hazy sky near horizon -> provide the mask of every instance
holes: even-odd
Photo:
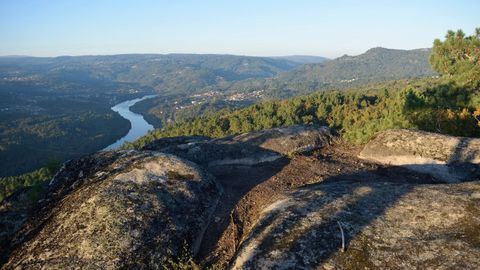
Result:
[[[377,46],[390,48],[407,49],[430,47],[434,39],[443,37],[448,29],[462,29],[468,34],[473,34],[475,27],[480,27],[480,0],[461,0],[449,1],[441,0],[363,1],[341,0],[334,1],[294,0],[222,0],[150,0],[0,0],[0,55],[23,55],[44,56],[133,53],[212,53],[269,56],[280,55],[319,55],[333,58],[344,54],[355,55]]]

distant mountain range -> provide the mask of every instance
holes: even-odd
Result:
[[[301,64],[307,64],[322,63],[331,59],[324,57],[320,56],[300,55],[291,55],[293,56],[288,56],[272,57],[275,58],[288,60],[290,61]]]
[[[307,64],[280,76],[282,78],[288,80],[313,80],[324,83],[335,83],[349,81],[357,81],[386,80],[414,77],[430,76],[434,74],[428,62],[428,58],[431,52],[431,49],[401,50],[389,49],[378,47],[369,50],[363,54],[356,56],[350,56],[346,55],[324,63],[316,64]]]
[[[107,82],[133,83],[154,88],[159,93],[178,94],[209,90],[241,92],[261,89],[266,91],[267,95],[275,97],[284,97],[329,87],[338,88],[368,82],[428,76],[435,75],[428,62],[431,49],[400,50],[377,47],[357,56],[344,56],[331,60],[324,57],[300,55],[273,57],[259,57],[206,54],[134,54],[98,56],[27,57],[23,56],[0,57],[0,80],[14,77],[18,79],[27,78],[40,80],[77,82],[83,84]]]
[[[377,47],[373,48],[362,54],[357,56],[351,56],[345,55],[335,59],[312,64],[305,64],[280,74],[272,78],[249,80],[234,82],[227,86],[221,86],[230,91],[246,91],[263,90],[268,97],[280,98],[309,93],[315,90],[330,88],[342,88],[365,83],[399,79],[433,76],[437,75],[431,68],[428,61],[431,49],[400,50]]]
[[[158,92],[176,94],[194,91],[213,84],[242,80],[250,78],[264,78],[271,77],[300,65],[301,63],[281,58],[255,57],[226,55],[174,54],[161,55],[153,54],[133,54],[129,55],[93,56],[30,57],[0,57],[0,79],[12,79],[23,80],[27,78],[31,79],[76,82],[84,84],[97,83],[101,81],[135,83],[152,87]]]

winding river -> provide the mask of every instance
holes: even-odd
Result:
[[[122,117],[130,121],[131,127],[129,131],[126,135],[104,149],[105,150],[112,150],[117,148],[127,141],[131,142],[144,135],[149,131],[155,128],[145,120],[142,115],[130,111],[130,107],[139,102],[146,99],[155,97],[158,95],[148,95],[140,98],[125,101],[115,105],[110,109],[119,113]]]

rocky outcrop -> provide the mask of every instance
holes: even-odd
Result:
[[[359,156],[364,159],[371,160],[385,164],[403,166],[416,171],[429,174],[445,182],[456,182],[479,179],[480,175],[480,139],[460,137],[455,137],[421,131],[407,130],[389,130],[379,134],[367,144]]]
[[[182,255],[183,245],[195,255],[220,195],[220,188],[216,184],[212,176],[194,164],[171,155],[155,152],[118,151],[114,152],[100,153],[80,160],[68,162],[50,183],[49,202],[43,202],[40,212],[30,220],[12,241],[12,252],[3,268],[68,269],[77,268],[106,269],[131,267],[136,268],[157,268]]]
[[[312,125],[272,129],[216,139],[198,136],[191,136],[159,139],[139,151],[128,150],[103,152],[67,162],[51,182],[44,185],[45,195],[33,206],[18,204],[25,196],[21,191],[0,204],[0,251],[4,264],[2,269],[28,268],[63,269],[77,268],[98,269],[134,268],[147,269],[185,267],[184,260],[215,269],[419,269],[475,269],[480,263],[480,211],[480,182],[476,177],[480,148],[477,139],[458,138],[407,130],[395,130],[381,133],[360,152],[360,148],[344,144],[329,128]],[[452,181],[471,180],[464,183],[439,183],[438,179]]]
[[[3,268],[20,267],[49,268],[82,268],[157,267],[181,256],[185,246],[194,256],[198,250],[205,231],[219,200],[222,189],[219,184],[231,188],[218,173],[223,173],[225,166],[242,166],[242,174],[251,179],[235,184],[236,195],[232,190],[224,200],[231,200],[229,207],[233,207],[236,199],[261,180],[252,176],[255,166],[283,159],[288,155],[318,149],[330,143],[335,137],[328,128],[315,126],[294,126],[217,139],[197,136],[168,138],[157,140],[140,151],[119,151],[103,152],[77,160],[67,162],[61,170],[46,187],[46,195],[32,208],[18,206],[19,194],[4,201],[0,209],[0,227],[4,229],[1,235],[3,260],[8,260]],[[218,181],[208,171],[217,172]],[[264,167],[255,169],[260,172]]]
[[[254,132],[246,133],[232,137],[231,140],[238,142],[243,142],[248,143],[285,155],[300,154],[319,149],[332,143],[336,137],[334,132],[330,129],[328,127],[315,125],[296,125],[284,128],[277,128]]]
[[[334,132],[330,128],[314,125],[297,125],[289,127],[270,129],[217,139],[210,139],[199,136],[168,138],[160,139],[149,144],[143,149],[150,150],[154,150],[177,155],[200,164],[209,166],[234,165],[253,165],[261,163],[274,161],[284,156],[288,156],[297,153],[303,153],[315,150],[332,143],[335,138]]]
[[[381,182],[361,182],[339,181],[301,189],[287,194],[282,198],[264,209],[262,216],[250,236],[242,245],[231,264],[230,269],[473,269],[480,264],[480,218],[480,184],[476,182],[451,185],[422,185]]]

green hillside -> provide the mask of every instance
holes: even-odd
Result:
[[[378,131],[394,128],[414,128],[454,135],[475,137],[480,136],[480,129],[474,116],[475,108],[480,107],[480,92],[455,86],[454,84],[445,84],[441,79],[418,79],[380,83],[343,90],[320,91],[310,95],[296,97],[285,100],[263,102],[240,110],[225,110],[212,114],[194,118],[175,123],[165,128],[156,130],[125,147],[140,148],[157,138],[190,135],[202,135],[214,137],[219,137],[251,131],[300,124],[318,124],[327,125],[338,130],[347,141],[356,144],[365,143]]]
[[[157,127],[179,120],[224,108],[235,108],[244,107],[260,100],[276,99],[308,94],[321,89],[344,89],[369,83],[400,79],[428,77],[437,76],[427,61],[432,49],[399,50],[380,48],[373,48],[358,56],[343,56],[336,59],[325,61],[325,59],[297,56],[288,57],[287,59],[293,61],[319,61],[320,63],[302,65],[271,78],[250,78],[245,80],[229,82],[223,81],[207,86],[198,92],[203,93],[213,92],[217,94],[214,100],[201,100],[202,104],[196,105],[189,104],[195,99],[183,96],[175,100],[182,106],[171,107],[166,99],[161,97],[139,103],[133,109],[142,114]],[[236,102],[228,102],[218,101],[218,99],[234,99]]]
[[[264,78],[273,76],[296,67],[299,63],[279,58],[257,57],[226,55],[180,54],[134,54],[130,55],[92,56],[67,56],[51,58],[24,57],[16,58],[0,58],[0,78],[5,78],[34,76],[50,80],[79,82],[85,84],[102,81],[114,82],[135,83],[140,85],[153,87],[159,93],[177,93],[191,92],[212,84],[242,80],[249,78]]]
[[[209,87],[209,89],[236,92],[249,92],[257,90],[263,90],[265,98],[284,98],[302,94],[307,94],[320,89],[346,88],[367,83],[390,80],[437,76],[427,61],[432,49],[403,50],[386,49],[377,47],[369,50],[361,55],[355,56],[344,56],[331,60],[315,64],[308,64],[302,65],[292,70],[282,73],[275,77],[264,79],[249,79],[244,81],[234,82],[224,85],[214,85]]]

